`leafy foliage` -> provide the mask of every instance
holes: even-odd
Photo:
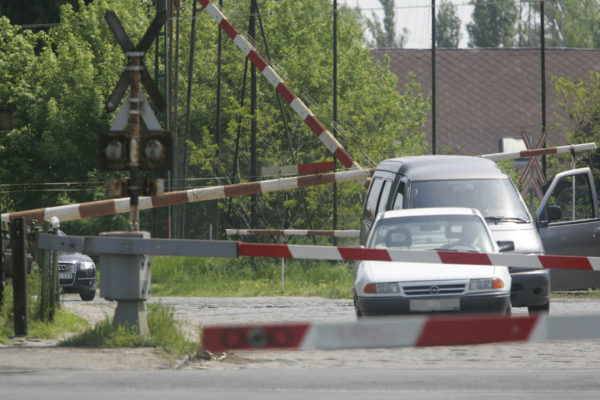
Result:
[[[493,1],[483,0],[472,0],[471,3],[474,7],[472,15],[472,22],[467,25],[467,29],[470,37],[469,43],[469,47],[511,47],[516,33],[516,24],[518,16],[517,8],[514,0],[497,0]]]
[[[115,11],[134,44],[140,40],[155,12],[151,3],[134,0],[99,0],[89,3],[79,2],[77,11],[67,3],[61,7],[60,25],[45,32],[33,33],[10,24],[6,17],[0,20],[0,107],[13,110],[13,130],[0,133],[0,182],[27,185],[2,196],[2,212],[15,211],[105,199],[107,178],[126,174],[100,172],[97,168],[97,133],[107,129],[116,115],[105,112],[104,106],[125,65],[126,59],[104,19],[106,9]],[[412,79],[401,93],[397,89],[397,78],[389,69],[389,60],[376,64],[364,44],[361,18],[352,10],[342,6],[339,13],[339,61],[338,138],[362,166],[372,166],[383,158],[423,153],[426,145],[423,127],[430,103]],[[175,182],[174,186],[181,188],[197,180],[208,186],[256,179],[249,176],[251,118],[247,93],[243,105],[241,100],[246,60],[235,44],[225,36],[222,57],[221,140],[216,142],[216,69],[218,27],[210,17],[201,12],[197,17],[196,44],[192,80],[181,72],[175,83],[179,93],[177,105],[178,142],[184,137],[187,86],[191,83],[189,138],[187,142],[190,165],[187,182]],[[331,6],[329,0],[285,2],[261,0],[261,18],[257,26],[257,46],[263,57],[269,55],[278,73],[333,133],[331,110],[332,63]],[[282,112],[274,88],[258,74],[258,108],[256,116],[259,166],[282,165],[332,160],[331,155],[284,101]],[[260,195],[257,211],[260,226],[324,228],[330,226],[331,188],[323,187]],[[247,198],[219,202],[219,212],[209,204],[193,204],[186,207],[186,237],[199,237],[218,214],[227,214],[227,226],[248,227],[250,204]],[[341,185],[339,198],[340,228],[357,227],[364,189],[359,183]],[[179,72],[188,71],[190,57],[192,2],[183,2],[180,21]],[[69,223],[66,229],[69,233],[93,234],[103,230],[123,229],[127,224],[124,215]],[[247,4],[227,4],[230,21],[243,33],[247,30],[249,17]],[[31,183],[78,182],[77,191],[64,186],[57,190],[31,193]],[[145,60],[147,66],[152,65],[151,54],[166,52],[162,41],[157,50],[154,44]],[[150,213],[142,216],[142,229],[150,229]],[[164,75],[165,67],[160,60],[156,71]],[[268,41],[263,42],[261,26]]]
[[[396,33],[395,8],[395,0],[379,0],[380,3],[383,9],[384,15],[383,21],[380,21],[376,14],[372,12],[372,20],[367,19],[366,23],[369,30],[374,39],[370,46],[377,48],[403,48],[408,32],[405,28],[403,33],[398,35]]]
[[[589,71],[589,79],[576,82],[571,78],[559,77],[552,77],[558,96],[558,104],[563,112],[559,114],[560,122],[552,129],[565,133],[569,143],[577,143],[596,142],[600,141],[600,73],[596,71]],[[595,177],[600,177],[600,155],[596,152],[586,152],[580,160],[592,168]]]
[[[448,1],[444,0],[440,6],[436,18],[436,46],[440,48],[457,48],[459,44],[461,36],[460,30],[461,26],[461,21],[457,14],[457,7]]]

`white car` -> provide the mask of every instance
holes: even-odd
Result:
[[[408,262],[362,261],[355,266],[354,301],[357,316],[436,312],[510,312],[511,305],[510,300],[511,277],[506,266],[448,264]],[[499,250],[484,219],[478,210],[469,208],[418,208],[382,212],[377,218],[367,240],[366,248],[383,248],[422,251],[462,251],[486,253],[493,253]]]

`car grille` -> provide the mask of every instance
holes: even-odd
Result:
[[[75,278],[76,272],[76,265],[73,263],[67,263],[59,262],[59,281],[61,285],[66,285],[73,284]]]
[[[440,296],[465,293],[467,282],[465,281],[459,281],[461,282],[443,283],[437,284],[431,283],[409,284],[402,284],[402,290],[406,296]]]

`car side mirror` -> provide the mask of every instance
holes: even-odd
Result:
[[[548,221],[550,222],[554,221],[559,220],[562,218],[562,211],[560,206],[556,205],[550,205],[547,207],[548,217]]]
[[[512,241],[497,241],[497,243],[500,252],[505,252],[514,251],[515,249],[514,242]]]

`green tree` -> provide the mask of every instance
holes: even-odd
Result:
[[[139,41],[155,13],[151,3],[134,0],[98,0],[87,4],[80,2],[78,12],[68,5],[61,7],[61,24],[47,32],[34,33],[12,26],[4,17],[0,22],[0,106],[13,109],[13,130],[0,133],[0,182],[26,184],[41,182],[87,182],[90,190],[66,190],[43,192],[11,192],[2,196],[2,211],[15,211],[106,198],[106,180],[120,173],[100,173],[97,168],[97,142],[99,132],[108,129],[116,113],[106,113],[104,106],[126,64],[126,59],[104,19],[106,9],[115,11],[134,44]],[[339,17],[339,106],[340,141],[362,166],[371,166],[383,158],[423,153],[426,145],[423,127],[429,103],[413,80],[401,92],[397,91],[397,78],[389,69],[389,60],[376,64],[363,42],[364,32],[355,12],[342,6]],[[189,184],[210,186],[229,183],[235,163],[237,168],[236,181],[248,181],[250,157],[248,92],[244,105],[240,103],[245,57],[226,35],[223,48],[221,123],[224,128],[221,146],[214,142],[216,99],[217,24],[204,12],[197,17],[195,58],[190,103]],[[331,29],[331,5],[328,0],[283,2],[275,0],[261,1],[261,22],[277,72],[331,131],[331,96],[332,46]],[[286,103],[282,119],[274,88],[258,73],[258,166],[283,165],[331,160],[331,155]],[[299,190],[260,195],[259,211],[261,227],[309,227],[324,228],[330,226],[331,189],[324,186],[304,189],[304,197]],[[187,73],[190,56],[190,39],[192,3],[182,1],[178,111],[180,134],[185,124]],[[340,184],[339,207],[340,227],[357,228],[365,189],[359,183]],[[213,219],[214,210],[205,203],[193,203],[186,208],[186,237],[199,238]],[[75,223],[68,232],[96,233],[101,230],[124,228],[126,216]],[[234,198],[227,227],[243,227],[248,225],[249,198]],[[232,1],[225,8],[234,26],[242,32],[248,31],[248,5]],[[141,213],[142,229],[150,229],[150,213]],[[229,201],[220,201],[221,212],[229,211]],[[259,52],[266,56],[265,44],[258,39]],[[158,65],[159,73],[164,71],[164,65]],[[152,65],[148,55],[146,65]],[[179,188],[187,183],[177,182]]]
[[[467,30],[469,34],[469,47],[510,47],[513,45],[516,32],[516,24],[518,16],[518,11],[514,0],[472,0],[471,3],[474,7],[472,15],[472,22],[467,25]]]
[[[78,0],[38,0],[34,1],[10,0],[3,0],[0,4],[0,15],[4,15],[10,20],[12,24],[18,25],[39,24],[51,24],[59,22],[60,7],[64,4],[70,4],[77,7]]]
[[[600,142],[600,73],[596,71],[589,71],[589,80],[582,80],[576,83],[573,78],[553,77],[553,81],[558,95],[557,102],[561,110],[559,122],[553,127],[555,132],[566,136],[568,143]],[[596,152],[587,152],[583,154],[583,161],[594,170],[594,177],[600,177],[600,155]]]
[[[457,10],[456,6],[446,0],[443,0],[440,6],[436,18],[436,46],[440,48],[457,48],[461,38],[461,34],[460,30],[461,26],[461,21],[457,14]]]
[[[403,48],[408,32],[405,28],[402,34],[397,35],[396,32],[395,7],[395,0],[379,0],[384,12],[383,22],[379,19],[376,13],[372,12],[372,20],[367,19],[366,21],[368,29],[373,37],[373,42],[371,42],[371,46],[375,48]]]
[[[545,7],[546,19],[548,22],[546,30],[550,36],[551,43],[555,46],[575,48],[600,48],[600,26],[597,24],[600,19],[600,3],[595,0],[562,0],[557,2],[546,2]]]

